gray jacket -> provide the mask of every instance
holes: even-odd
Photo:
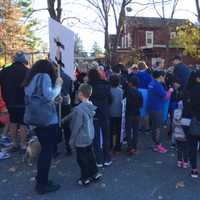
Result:
[[[70,127],[72,134],[70,140],[70,144],[76,147],[86,147],[92,144],[94,137],[94,129],[93,120],[95,113],[96,108],[92,103],[82,102],[82,103],[75,107],[71,114],[66,117],[63,119],[63,123],[67,122],[65,121],[70,121]]]

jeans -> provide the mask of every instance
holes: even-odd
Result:
[[[96,164],[96,162],[94,154],[92,145],[91,145],[87,147],[76,147],[77,159],[78,164],[81,170],[81,178],[82,180],[86,180],[86,179],[90,178],[95,175],[98,171]]]
[[[159,145],[160,143],[160,136],[163,123],[163,116],[162,112],[152,111],[149,113],[150,117],[151,125],[152,132],[152,136],[153,142],[156,144],[154,145]]]
[[[188,162],[188,156],[189,158],[188,151],[188,145],[186,141],[180,141],[176,140],[177,148],[177,160],[180,161]]]
[[[139,123],[140,122],[139,117],[135,116],[136,117],[130,116],[126,116],[126,129],[127,139],[128,145],[128,149],[133,149],[137,150],[138,141],[138,137]]]
[[[37,168],[37,177],[36,175],[37,184],[45,186],[48,182],[48,178],[51,162],[52,156],[56,143],[56,139],[59,129],[58,125],[56,123],[55,125],[51,125],[47,127],[43,128],[36,128],[35,131],[38,137],[39,141],[41,145],[41,151],[38,159]]]
[[[94,144],[94,149],[96,157],[97,164],[104,164],[105,162],[109,162],[111,161],[110,150],[110,142],[109,125],[109,121],[108,119],[104,119],[98,120],[100,119],[95,119],[94,122],[95,133]]]
[[[120,142],[121,138],[121,118],[119,117],[114,117],[110,119],[110,123],[111,139],[111,148],[114,148],[114,150],[119,151],[121,150],[121,140]],[[114,142],[114,137],[116,138]]]

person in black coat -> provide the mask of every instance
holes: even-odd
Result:
[[[188,91],[186,100],[184,106],[184,116],[191,118],[196,118],[197,121],[200,121],[200,71],[195,71],[197,72],[192,73],[191,78],[191,83],[188,88]],[[199,176],[197,166],[197,150],[198,142],[200,142],[200,137],[196,136],[193,136],[191,132],[191,135],[189,129],[188,132],[189,145],[190,153],[190,161],[192,169],[191,173],[191,177],[196,178]]]
[[[139,81],[137,77],[135,76],[131,76],[128,81],[128,87],[126,99],[126,131],[127,135],[128,147],[127,153],[130,155],[132,155],[137,152],[138,138],[138,134],[140,118],[140,109],[142,108],[143,104],[143,99],[142,95],[138,90]]]
[[[24,151],[26,148],[26,144],[27,128],[24,124],[24,120],[23,120],[25,109],[25,104],[24,99],[25,95],[23,86],[22,85],[28,71],[28,69],[26,66],[28,63],[26,58],[23,52],[17,52],[14,58],[14,63],[10,66],[6,68],[3,69],[0,73],[0,84],[2,88],[2,96],[7,106],[10,117],[10,132],[12,140],[13,146],[10,151],[16,151],[20,148],[18,148],[17,139],[17,132],[19,126],[20,128],[21,143],[20,146],[21,150]]]
[[[89,82],[93,89],[92,95],[90,99],[95,106],[97,106],[96,114],[94,120],[95,134],[94,147],[96,156],[97,164],[98,167],[103,167],[103,165],[108,166],[112,164],[110,153],[110,143],[109,122],[109,106],[111,102],[111,88],[108,82],[104,80],[101,80],[101,77],[97,69],[91,69],[88,74],[88,78]]]

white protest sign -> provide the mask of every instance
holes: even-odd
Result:
[[[64,47],[65,48],[61,48],[62,58],[62,62],[64,65],[64,72],[72,78],[73,81],[75,79],[74,70],[74,32],[64,26],[51,18],[49,18],[49,45],[50,59],[54,61],[56,64],[56,57],[57,49],[57,45],[55,40],[59,40],[59,41]]]

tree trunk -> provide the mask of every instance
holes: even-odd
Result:
[[[61,6],[61,0],[57,0],[57,7],[55,10],[55,4],[56,0],[47,0],[48,9],[50,17],[59,22],[61,22],[62,9]]]
[[[198,18],[198,22],[200,23],[200,4],[199,0],[196,0],[196,5]]]
[[[104,29],[105,33],[105,42],[104,46],[106,54],[106,62],[107,66],[110,66],[110,56],[111,58],[110,51],[110,41],[109,37],[108,24],[108,20],[104,20],[106,21],[105,27],[105,31]],[[108,16],[105,17],[108,19]]]
[[[123,31],[123,27],[125,22],[126,14],[125,12],[126,2],[127,1],[123,0],[123,2],[121,8],[119,17],[118,22],[116,29],[116,38],[114,44],[113,52],[116,52],[118,46],[120,41],[121,41]]]

